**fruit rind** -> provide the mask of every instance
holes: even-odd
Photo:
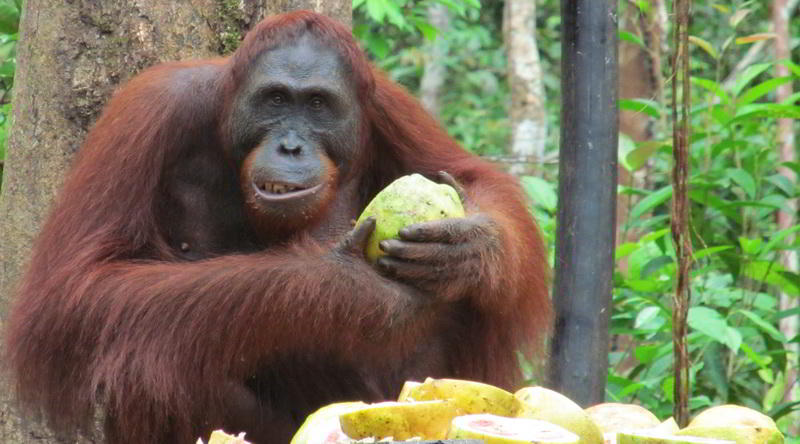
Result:
[[[481,439],[487,444],[536,444],[540,443],[555,444],[575,444],[579,442],[579,437],[573,433],[559,426],[545,421],[522,418],[512,418],[489,414],[461,415],[454,419],[447,437],[449,439]]]
[[[451,402],[442,400],[434,401],[410,402],[385,402],[373,404],[341,415],[339,417],[341,428],[349,437],[355,439],[374,438],[379,439],[392,438],[397,441],[405,440],[417,437],[425,439],[442,439],[446,436],[452,418],[456,416],[456,411]]]
[[[689,436],[680,436],[655,432],[651,431],[637,430],[639,431],[621,432],[617,433],[617,444],[734,444],[734,442],[722,439],[708,438]]]
[[[404,389],[404,400],[422,401],[439,399],[452,401],[457,409],[459,415],[487,413],[503,416],[516,416],[522,409],[522,403],[512,393],[492,385],[473,381],[453,379],[439,379],[427,378],[424,383]]]
[[[515,396],[523,402],[523,408],[518,417],[544,420],[560,426],[574,433],[580,437],[579,444],[604,444],[604,437],[600,429],[580,406],[562,394],[543,387],[526,387],[515,392]]]

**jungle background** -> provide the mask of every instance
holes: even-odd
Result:
[[[694,1],[691,26],[692,120],[690,190],[695,265],[691,277],[692,305],[689,312],[691,367],[691,408],[696,411],[713,404],[736,403],[762,410],[776,418],[791,442],[799,443],[798,331],[800,284],[796,255],[800,248],[797,199],[800,194],[796,141],[800,104],[800,68],[800,14],[797,0]],[[559,132],[560,110],[560,21],[558,0],[353,0],[353,30],[373,60],[393,78],[414,92],[464,147],[518,174],[533,203],[531,209],[550,244],[554,246]],[[671,150],[671,3],[664,0],[620,0],[618,8],[620,51],[620,179],[618,189],[618,229],[607,400],[640,403],[664,419],[671,415],[673,395],[670,297],[674,289],[675,257],[669,234]],[[21,0],[0,0],[0,169],[3,165],[11,113]],[[237,39],[220,42],[233,51]]]

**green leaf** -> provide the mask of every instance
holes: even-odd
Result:
[[[790,180],[783,174],[774,174],[766,177],[766,181],[773,185],[784,194],[789,198],[793,197],[798,190],[794,183]]]
[[[521,182],[527,194],[535,204],[540,206],[551,212],[555,212],[557,208],[557,195],[554,184],[535,176],[522,176]]]
[[[776,233],[774,233],[770,240],[765,244],[762,250],[765,254],[771,252],[776,249],[776,247],[784,243],[785,239],[792,234],[800,231],[800,224],[781,230]],[[788,245],[785,246],[788,248]]]
[[[640,239],[640,242],[643,243],[653,242],[666,236],[671,232],[670,228],[664,228],[647,234]]]
[[[717,343],[712,343],[705,351],[703,355],[703,365],[704,375],[708,377],[715,388],[720,394],[723,402],[727,402],[729,390],[728,380],[725,368],[723,364],[725,361],[723,354],[723,348]]]
[[[690,307],[687,321],[691,328],[725,345],[734,352],[737,352],[742,342],[742,336],[737,330],[730,328],[721,314],[711,308],[710,307]]]
[[[439,33],[438,29],[427,22],[423,20],[417,19],[412,19],[412,21],[416,27],[427,41],[435,41]]]
[[[384,0],[384,8],[386,12],[389,22],[401,29],[405,29],[408,27],[408,23],[407,23],[400,7],[398,4],[391,0]]]
[[[728,95],[718,83],[708,79],[692,76],[691,78],[691,82],[696,85],[701,87],[711,92],[717,96],[723,103],[728,104],[730,103],[730,98]]]
[[[799,101],[800,101],[800,92],[796,92],[788,97],[779,104],[786,105],[792,105]]]
[[[643,48],[647,49],[646,45],[640,37],[628,31],[624,30],[618,30],[618,36],[620,41],[626,41],[637,45]]]
[[[776,286],[782,291],[793,296],[800,296],[800,287],[790,278],[784,275],[786,272],[780,264],[768,261],[753,261],[745,265],[743,271],[746,276],[761,282]]]
[[[379,24],[383,23],[386,12],[385,6],[387,1],[383,0],[366,0],[366,6],[367,12],[370,18]]]
[[[634,323],[634,328],[639,329],[646,326],[657,319],[659,316],[660,311],[659,307],[653,306],[648,306],[641,310],[637,315],[636,319]]]
[[[642,268],[640,275],[643,278],[645,278],[657,271],[658,271],[665,266],[674,262],[673,258],[669,256],[664,255],[652,259],[648,262]]]
[[[370,52],[375,55],[376,58],[380,59],[384,59],[388,55],[389,49],[389,44],[387,40],[381,36],[376,34],[372,34],[368,36],[366,41],[366,45]]]
[[[711,6],[715,9],[724,14],[726,14],[730,13],[730,9],[728,6],[721,4],[717,3],[713,3]]]
[[[352,9],[355,10],[362,6],[365,2],[367,0],[353,0],[352,5]]]
[[[644,113],[654,118],[659,118],[661,114],[661,108],[659,103],[655,101],[641,98],[635,98],[631,99],[620,99],[619,102],[620,110],[626,110],[640,113]]]
[[[630,136],[621,132],[619,133],[618,148],[619,163],[627,170],[632,172],[634,170],[632,166],[628,164],[627,159],[629,153],[635,149],[635,144]]]
[[[739,237],[739,243],[744,253],[754,256],[757,256],[761,249],[762,242],[761,239],[751,239],[741,236],[743,237]]]
[[[726,246],[721,246],[705,248],[694,252],[693,256],[695,260],[710,256],[719,252],[730,250],[734,248],[733,246],[729,245],[724,245]]]
[[[737,168],[730,168],[726,170],[726,175],[742,189],[751,199],[755,197],[757,191],[755,181],[752,175],[743,169]]]
[[[637,143],[637,148],[629,152],[625,157],[625,162],[631,170],[629,171],[635,171],[646,165],[648,160],[652,157],[653,154],[663,147],[667,148],[671,148],[671,144],[658,141],[646,141]]]
[[[670,199],[672,195],[672,186],[668,185],[658,190],[653,192],[643,199],[638,202],[633,208],[629,216],[629,220],[634,220],[638,219],[648,212]]]
[[[792,169],[795,173],[800,174],[800,162],[782,162],[781,165],[786,167]]]
[[[771,67],[773,63],[761,63],[748,66],[739,76],[733,87],[732,92],[733,96],[738,96],[745,86],[751,82],[756,77]]]
[[[699,37],[690,35],[688,38],[689,42],[690,42],[704,50],[707,53],[714,59],[718,59],[718,55],[717,52],[709,42]]]
[[[646,364],[652,362],[658,355],[658,351],[661,345],[644,345],[635,347],[634,351],[634,355],[641,363]]]
[[[772,358],[768,356],[763,356],[755,352],[747,343],[743,343],[741,348],[745,354],[749,359],[760,367],[765,368],[772,362]]]
[[[790,60],[784,60],[780,61],[780,63],[788,67],[795,77],[800,77],[800,65],[799,65],[795,63]]]
[[[629,255],[633,252],[639,249],[641,247],[637,243],[628,242],[620,244],[616,249],[615,252],[615,259],[619,260],[620,259],[625,257]]]
[[[774,118],[778,119],[781,118],[800,119],[800,106],[763,103],[764,104],[754,104],[742,106],[737,109],[737,116],[729,122],[729,126],[731,124],[753,119]]]
[[[0,33],[9,34],[15,34],[18,30],[20,15],[19,10],[13,2],[7,1],[2,1],[0,4]]]
[[[758,328],[766,333],[774,339],[782,343],[786,342],[785,336],[769,322],[765,320],[761,317],[755,313],[751,311],[742,309],[737,311],[746,317],[755,324]]]
[[[742,9],[736,11],[729,19],[729,23],[731,27],[736,28],[740,23],[752,10],[746,8]]]
[[[756,42],[775,38],[777,34],[773,33],[757,33],[746,36],[737,38],[735,39],[736,44],[748,44]]]
[[[753,87],[744,92],[737,100],[737,105],[746,105],[751,103],[775,89],[779,86],[792,80],[792,78],[787,76],[788,77],[779,77],[768,80]]]

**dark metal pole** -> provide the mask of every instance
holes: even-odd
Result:
[[[617,93],[618,85],[617,32],[616,0],[561,0],[562,30],[562,117],[559,171],[559,201],[557,227],[554,299],[556,314],[554,337],[552,343],[549,382],[552,387],[584,406],[602,402],[607,378],[609,333],[608,328],[610,313],[616,225],[618,117]]]

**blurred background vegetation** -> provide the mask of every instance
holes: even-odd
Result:
[[[790,93],[800,89],[800,15],[795,0],[694,1],[691,27],[692,113],[691,177],[692,229],[696,263],[691,274],[692,305],[689,315],[693,410],[724,403],[738,403],[770,413],[797,444],[798,404],[798,330],[800,286],[796,255],[800,247],[796,200],[800,194],[796,176],[800,170],[796,146],[779,128],[779,119],[800,119],[800,92]],[[511,52],[506,31],[510,0],[354,0],[353,30],[375,63],[421,98],[454,137],[471,151],[494,160],[518,174],[533,203],[531,208],[550,244],[554,245],[560,108],[560,21],[558,0],[526,0],[535,7],[535,21],[531,23],[539,58],[529,63],[539,64],[535,96],[547,131],[540,134],[542,147],[517,158],[509,157],[514,128],[509,61],[526,54]],[[671,298],[675,273],[675,257],[669,234],[669,214],[671,157],[670,70],[671,14],[665,0],[621,0],[619,5],[621,125],[617,260],[607,400],[639,403],[666,419],[672,412]],[[21,0],[0,0],[0,175],[8,133]],[[774,32],[773,6],[788,14],[789,57],[776,58],[773,48],[780,36]],[[780,154],[781,143],[789,143],[793,159]],[[797,123],[789,121],[789,135],[797,134]],[[426,74],[440,76],[430,84]],[[779,222],[779,211],[790,217]]]

